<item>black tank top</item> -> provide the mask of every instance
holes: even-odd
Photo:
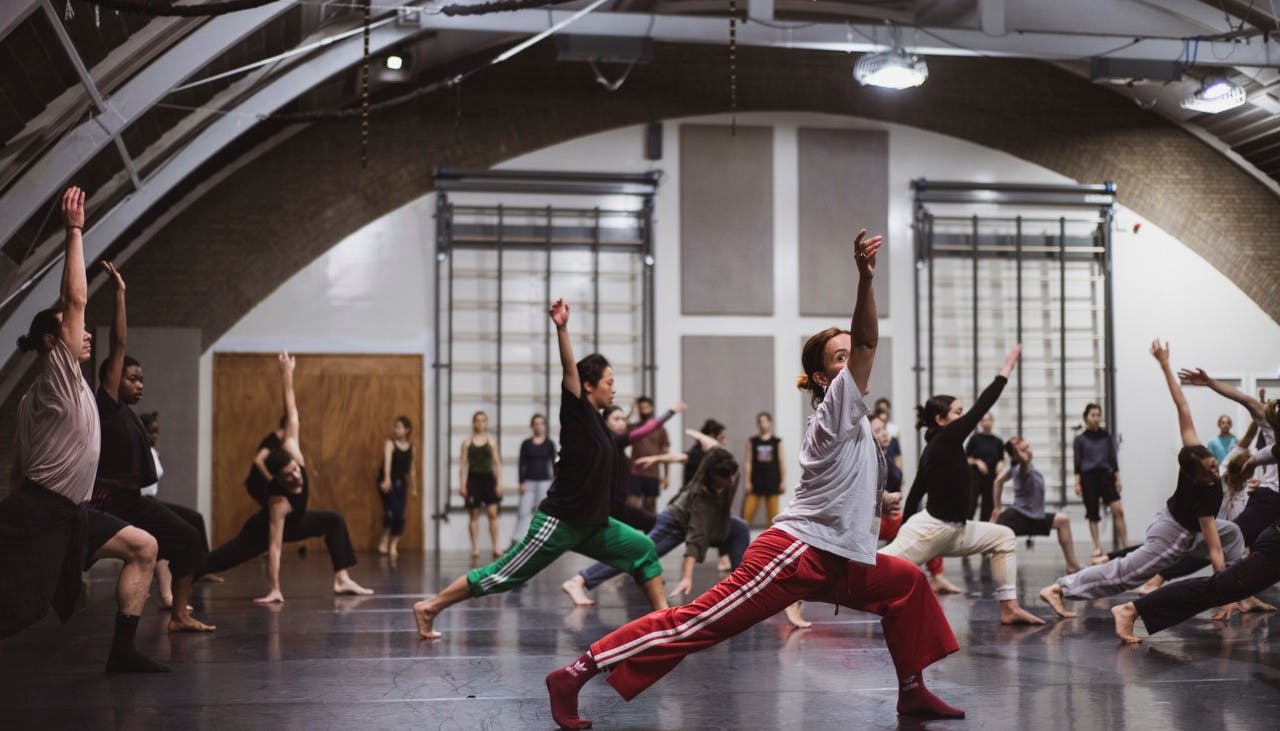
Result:
[[[405,480],[410,472],[413,461],[413,450],[411,445],[406,449],[402,450],[393,443],[393,450],[391,458],[391,478],[393,481],[398,480]],[[384,473],[384,469],[381,465],[379,468],[378,477],[379,483],[383,479]]]
[[[778,445],[781,440],[774,435],[767,439],[763,439],[757,435],[750,439],[752,451],[752,491],[758,494],[777,494],[780,484],[780,471],[778,461]]]

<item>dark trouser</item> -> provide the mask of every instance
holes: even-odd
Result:
[[[405,515],[407,496],[407,482],[402,479],[392,479],[390,492],[383,492],[379,491],[384,508],[383,523],[384,529],[388,529],[392,535],[399,536],[404,533],[405,525]]]
[[[1148,631],[1153,634],[1182,622],[1203,611],[1247,598],[1280,581],[1280,532],[1274,524],[1259,535],[1247,557],[1213,576],[1186,580],[1170,584],[1133,602]]]
[[[667,509],[657,515],[654,528],[647,535],[653,541],[657,556],[661,558],[684,542],[687,534],[686,530],[677,523]],[[727,536],[724,540],[714,546],[730,556],[732,568],[737,568],[750,542],[750,529],[744,520],[732,516]],[[623,572],[606,563],[599,562],[580,572],[587,589],[593,589],[605,581]]]
[[[984,476],[975,469],[971,468],[969,516],[974,517],[976,511],[976,520],[983,521],[989,521],[994,508],[994,475],[990,474]]]
[[[356,565],[356,559],[345,521],[339,514],[330,511],[308,510],[299,515],[290,513],[284,521],[283,542],[291,542],[323,536],[335,572]],[[209,553],[201,574],[222,572],[257,557],[268,550],[270,517],[264,509],[248,519],[237,536],[213,551]]]
[[[208,548],[199,531],[167,506],[159,501],[145,497],[139,490],[109,489],[102,502],[91,506],[97,510],[112,515],[129,524],[150,533],[158,543],[158,559],[167,560],[173,577],[179,579],[193,574],[204,561]]]
[[[205,523],[201,514],[197,511],[181,505],[160,501],[161,504],[173,512],[198,531],[200,542],[206,552],[209,548],[209,543]]]
[[[1250,496],[1244,509],[1232,522],[1238,526],[1246,544],[1251,550],[1255,542],[1266,528],[1280,521],[1280,493],[1270,489],[1258,488]],[[1189,556],[1160,574],[1166,580],[1178,579],[1194,573],[1210,565],[1209,561],[1197,557]]]
[[[610,509],[610,516],[620,522],[646,534],[652,530],[655,524],[656,516],[643,508],[622,503],[613,503]]]

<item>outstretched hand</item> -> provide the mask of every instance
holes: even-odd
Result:
[[[69,228],[74,226],[83,229],[85,220],[84,205],[86,196],[83,190],[77,187],[70,187],[65,191],[61,206],[65,227]]]
[[[566,326],[569,319],[570,311],[569,305],[561,298],[554,302],[549,310],[550,317],[558,328],[562,328]]]
[[[111,262],[103,261],[102,264],[103,268],[114,281],[117,292],[124,292],[126,288],[123,278]]]
[[[676,414],[683,413],[686,409],[686,403],[682,401],[679,401],[671,407],[671,411]]]
[[[279,368],[282,373],[292,374],[296,367],[296,358],[292,356],[285,350],[280,352],[277,357],[277,363]]]
[[[1150,352],[1157,361],[1163,366],[1167,366],[1169,361],[1169,346],[1167,341],[1162,344],[1158,337],[1151,342]]]
[[[1178,378],[1182,385],[1201,386],[1209,386],[1212,379],[1209,376],[1203,369],[1181,369],[1178,373]]]
[[[1007,379],[1011,375],[1019,360],[1022,350],[1022,344],[1017,344],[1010,349],[1006,355],[1000,371],[1000,375]]]
[[[861,229],[857,235],[854,242],[855,258],[860,275],[864,277],[870,277],[874,275],[877,253],[883,242],[883,236],[877,235],[870,238],[865,238],[867,233],[866,229]]]

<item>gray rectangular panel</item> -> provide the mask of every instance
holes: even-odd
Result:
[[[716,419],[727,426],[726,446],[740,462],[743,458],[747,440],[756,433],[755,418],[760,411],[774,412],[775,371],[774,366],[774,340],[772,336],[688,336],[682,337],[682,391],[687,407],[684,417],[685,428],[700,429],[706,419]],[[692,443],[687,436],[672,434],[672,441],[686,450]],[[797,445],[783,445],[789,466],[794,464]],[[740,506],[747,487],[741,484],[734,506]]]
[[[726,126],[682,125],[680,129],[680,196],[682,291],[682,313],[688,315],[771,315],[773,311],[773,197],[773,129],[768,127],[738,127],[734,136]]]
[[[801,314],[810,316],[847,315],[851,312],[857,275],[851,244],[860,228],[866,228],[870,235],[888,233],[888,136],[885,130],[802,129],[798,130],[798,195],[799,305]],[[888,257],[879,257],[876,280],[879,315],[888,316],[889,291]],[[888,242],[890,246],[910,246],[910,241]]]

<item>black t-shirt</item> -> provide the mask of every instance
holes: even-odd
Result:
[[[101,451],[97,469],[97,482],[94,493],[94,500],[101,499],[100,493],[108,487],[137,489],[154,484],[158,481],[148,438],[140,418],[126,405],[110,397],[104,389],[99,386],[95,395],[101,426]]]
[[[988,474],[985,479],[994,480],[998,463],[1004,459],[1003,441],[994,435],[975,433],[970,438],[966,448],[966,456],[982,460],[988,466]]]
[[[1168,513],[1183,527],[1194,534],[1200,532],[1199,517],[1217,517],[1223,498],[1223,491],[1220,481],[1206,482],[1184,469],[1180,469],[1175,493],[1167,502]]]
[[[245,482],[246,487],[250,495],[257,501],[265,505],[266,498],[271,492],[271,485],[273,481],[263,475],[256,465],[251,463]],[[272,451],[283,448],[283,441],[275,432],[271,432],[261,440],[255,453],[265,449]]]
[[[765,440],[757,435],[750,438],[752,466],[752,483],[750,487],[753,492],[760,495],[774,495],[780,492],[780,466],[778,462],[778,445],[781,440],[774,435]]]
[[[606,525],[609,519],[611,489],[615,474],[616,446],[601,414],[582,397],[562,388],[560,411],[560,457],[556,477],[538,510],[566,522],[589,525]]]

